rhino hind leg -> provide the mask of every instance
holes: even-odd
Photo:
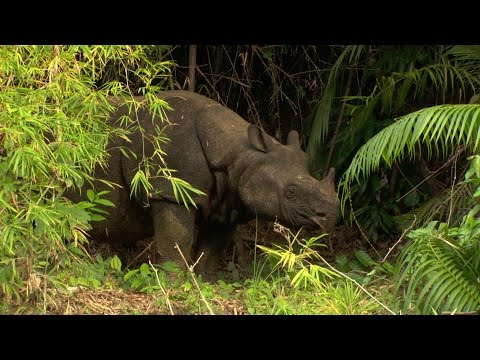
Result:
[[[152,200],[150,203],[152,210],[152,214],[154,229],[154,240],[156,252],[160,255],[162,262],[169,261],[175,262],[184,267],[185,263],[179,251],[174,247],[177,243],[189,266],[191,263],[191,251],[194,239],[194,234],[195,210],[188,210],[182,205],[156,200]]]

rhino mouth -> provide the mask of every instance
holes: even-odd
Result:
[[[327,227],[326,229],[325,222],[327,221],[327,217],[326,216],[322,214],[323,215],[317,215],[311,216],[308,218],[311,222],[310,225],[310,229],[314,228],[315,227],[312,223],[316,224],[323,232],[327,232]]]
[[[327,230],[325,224],[327,220],[326,214],[322,213],[321,214],[317,214],[310,209],[297,209],[296,211],[290,212],[290,216],[286,216],[288,222],[292,227],[297,228],[303,227],[310,230],[316,230],[319,228],[324,232]]]

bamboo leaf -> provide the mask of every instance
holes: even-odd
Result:
[[[95,197],[95,195],[93,191],[94,190],[88,189],[86,193],[87,197],[90,202],[94,202],[93,201]]]
[[[97,198],[99,199],[95,199],[94,202],[99,204],[111,207],[115,207],[115,204],[110,201],[106,199],[105,199]]]

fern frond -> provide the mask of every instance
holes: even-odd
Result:
[[[477,280],[480,275],[479,270],[472,262],[473,258],[466,249],[457,245],[455,240],[448,238],[443,230],[445,223],[441,224],[438,229],[433,228],[437,222],[433,222],[426,228],[413,231],[409,235],[413,240],[402,252],[399,257],[398,264],[399,268],[397,282],[397,292],[402,284],[408,283],[404,299],[404,310],[406,310],[410,303],[416,303],[417,312],[426,314],[434,312],[472,311],[480,309],[480,285]]]
[[[448,55],[454,56],[456,59],[466,61],[476,61],[480,62],[480,45],[456,45],[447,50],[446,53]]]
[[[461,68],[463,71],[462,77],[468,80],[470,74],[478,77],[478,75],[480,72],[480,45],[456,45],[449,48],[445,53],[446,56],[452,57],[452,59],[457,61],[461,63]]]
[[[342,177],[340,184],[342,188],[342,211],[348,196],[349,185],[354,179],[359,183],[361,178],[367,177],[373,172],[377,170],[382,162],[390,166],[395,162],[401,161],[408,155],[411,159],[415,159],[415,150],[422,145],[426,146],[428,159],[433,155],[444,155],[460,146],[464,146],[473,152],[479,151],[480,133],[480,104],[461,104],[459,105],[443,105],[425,108],[397,119],[396,122],[380,131],[359,149],[348,168]]]
[[[381,102],[381,112],[385,117],[400,110],[404,104],[409,92],[412,92],[415,97],[418,94],[423,94],[427,85],[432,84],[437,92],[441,93],[444,102],[445,94],[448,89],[454,89],[456,81],[461,93],[465,95],[467,84],[474,90],[480,85],[480,81],[478,77],[478,72],[472,72],[459,65],[452,63],[446,58],[442,57],[441,62],[405,72],[401,73],[394,72],[390,76],[377,79],[376,86],[370,95],[364,98],[365,104],[358,107],[358,111],[354,113],[348,131],[350,137],[354,137],[366,124],[371,119],[377,104]],[[359,97],[348,97],[347,101],[359,100]]]

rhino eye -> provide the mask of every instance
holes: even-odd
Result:
[[[296,186],[292,184],[293,185],[287,185],[284,190],[284,195],[287,199],[291,199],[295,197],[296,196],[296,192],[297,188]]]

